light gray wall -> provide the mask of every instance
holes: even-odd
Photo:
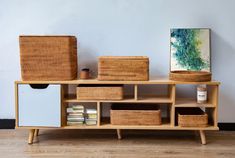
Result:
[[[234,72],[235,62],[235,20],[235,1],[233,0],[66,0],[42,0],[38,1],[26,0],[1,0],[0,3],[0,99],[0,118],[14,118],[14,81],[20,79],[20,69],[19,56],[18,35],[23,34],[68,34],[77,36],[79,45],[79,66],[95,66],[97,62],[97,56],[104,55],[145,55],[150,57],[151,61],[150,65],[151,71],[151,76],[167,76],[169,68],[169,29],[176,27],[207,27],[212,29],[212,66],[213,78],[222,82],[220,94],[219,122],[235,122],[235,96]]]

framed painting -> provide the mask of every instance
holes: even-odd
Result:
[[[173,71],[204,71],[209,72],[211,71],[210,56],[210,29],[206,28],[186,28],[188,29],[181,28],[177,28],[175,29],[171,29],[170,34],[170,47],[171,59],[170,70]]]

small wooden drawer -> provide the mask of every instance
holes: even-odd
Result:
[[[99,56],[98,69],[98,80],[102,80],[125,81],[144,81],[149,80],[149,59],[148,57],[138,56],[101,56],[100,58]]]
[[[178,110],[177,108],[178,118],[178,125],[182,127],[207,127],[208,125],[208,115],[203,111],[199,108],[179,108]]]
[[[145,104],[113,104],[110,112],[110,116],[111,124],[114,125],[161,125],[161,112],[158,108],[157,105]]]
[[[93,100],[122,100],[123,98],[123,85],[87,85],[83,84],[85,85],[79,85],[77,88],[77,99],[88,100],[88,99]]]

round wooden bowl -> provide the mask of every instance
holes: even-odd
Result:
[[[211,74],[210,72],[200,71],[173,71],[171,72],[170,72],[169,76],[170,80],[180,81],[189,82],[196,82],[211,81]]]

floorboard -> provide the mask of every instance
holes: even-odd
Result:
[[[123,137],[122,141],[117,139],[116,130],[40,130],[39,136],[34,141],[33,145],[27,145],[28,130],[0,130],[0,158],[26,158],[33,157],[41,158],[54,157],[58,158],[67,157],[79,157],[92,158],[96,157],[109,158],[123,157],[132,158],[146,158],[161,157],[168,158],[177,157],[181,158],[186,157],[198,158],[200,157],[215,158],[219,157],[226,158],[230,158],[235,157],[235,131],[210,131],[206,132],[207,140],[207,145],[201,145],[199,136],[192,131],[142,131],[126,130],[122,131]]]

